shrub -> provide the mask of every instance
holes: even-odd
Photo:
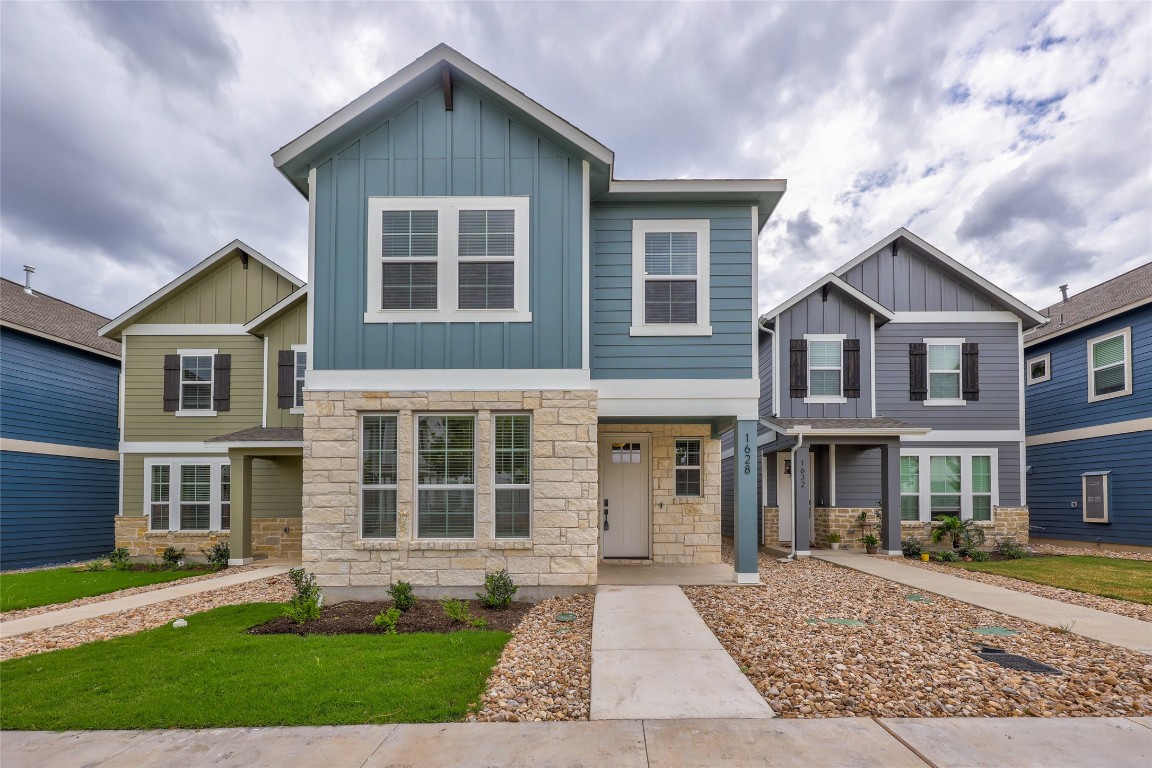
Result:
[[[125,571],[133,569],[129,549],[122,547],[118,547],[111,552],[107,557],[107,559],[113,569]]]
[[[178,550],[172,546],[168,546],[162,553],[161,558],[164,568],[173,569],[180,567],[183,563],[186,554],[186,550],[182,548]]]
[[[921,555],[923,550],[921,542],[917,539],[906,539],[901,542],[902,553],[906,557],[918,558]]]
[[[394,606],[377,615],[373,620],[373,626],[384,629],[389,634],[397,634],[396,628],[399,619],[404,613],[397,607]]]
[[[479,617],[474,617],[470,614],[467,603],[463,600],[446,598],[440,601],[442,607],[446,616],[452,621],[469,625],[475,628],[481,628],[487,626],[487,621]]]
[[[289,574],[296,592],[285,607],[284,615],[299,624],[319,618],[322,599],[319,588],[315,583],[315,576],[302,569],[290,569]]]
[[[985,562],[989,560],[989,554],[981,550],[974,550],[969,553],[970,558],[974,562]]]
[[[403,581],[398,581],[388,589],[388,593],[393,600],[395,608],[399,610],[401,613],[406,612],[415,605],[416,599],[413,593],[413,587],[409,582]]]
[[[998,540],[996,547],[996,551],[999,555],[1008,559],[1020,559],[1028,557],[1030,554],[1027,548],[1019,543],[1013,538],[1010,537]]]
[[[485,607],[491,609],[501,609],[508,608],[518,588],[505,568],[497,572],[486,574],[485,583],[485,593],[475,593]]]
[[[90,572],[100,572],[108,570],[108,561],[104,558],[99,558],[87,564],[86,570]]]
[[[950,538],[954,549],[964,548],[970,551],[984,544],[986,538],[983,529],[972,519],[962,520],[956,516],[939,515],[936,519],[941,524],[932,529],[932,541],[937,543],[946,538]]]
[[[217,569],[227,568],[230,557],[230,548],[228,543],[218,542],[209,547],[200,549],[210,565]]]
[[[958,554],[952,550],[943,550],[943,551],[936,553],[936,559],[941,562],[956,562],[959,558]]]
[[[860,538],[862,543],[865,547],[877,547],[880,543],[880,539],[876,536],[872,534],[867,534]]]

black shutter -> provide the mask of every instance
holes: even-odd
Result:
[[[962,348],[962,392],[964,401],[979,401],[979,345],[975,343],[963,343]]]
[[[180,392],[180,356],[176,354],[166,354],[164,358],[163,401],[163,411],[168,412],[175,412],[179,410]]]
[[[910,381],[909,396],[910,401],[925,401],[927,397],[927,345],[923,343],[909,343],[909,377]]]
[[[860,398],[860,339],[845,339],[843,343],[843,389],[845,398]]]
[[[807,396],[807,342],[803,339],[791,339],[790,344],[790,397],[795,398],[802,398]]]
[[[231,354],[216,354],[214,358],[213,397],[213,409],[217,411],[230,411],[230,386]]]
[[[295,406],[295,354],[293,350],[279,350],[278,355],[278,363],[277,394],[278,408],[289,409]]]

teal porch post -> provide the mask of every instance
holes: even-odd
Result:
[[[735,576],[737,583],[759,583],[758,556],[758,525],[759,505],[757,497],[757,420],[737,421],[734,433],[734,476],[733,523]]]
[[[900,445],[898,441],[891,441],[881,446],[881,503],[883,514],[881,536],[881,550],[888,555],[901,555],[901,524]]]
[[[809,557],[811,553],[811,545],[812,529],[810,513],[811,506],[813,474],[812,469],[812,452],[807,443],[795,450],[791,478],[793,485],[793,507],[795,518],[793,536],[793,548],[796,557]]]
[[[229,565],[244,565],[253,562],[251,534],[252,504],[252,456],[239,449],[233,448],[228,451],[231,467],[231,515],[229,547],[230,551]]]

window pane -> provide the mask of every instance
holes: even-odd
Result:
[[[170,466],[166,465],[153,465],[152,470],[151,502],[165,502],[169,501],[169,492]]]
[[[526,415],[503,415],[495,417],[495,445],[494,468],[496,485],[522,485],[530,483],[530,417]]]
[[[701,484],[700,469],[696,468],[677,468],[675,471],[675,496],[700,496],[701,492],[700,488]]]
[[[941,493],[960,493],[961,461],[960,456],[931,456],[930,460],[931,474],[931,490],[932,494]]]
[[[183,530],[208,530],[210,525],[210,504],[181,504],[180,511],[180,528]]]
[[[841,396],[841,372],[837,370],[811,370],[809,382],[809,396]]]
[[[1093,354],[1092,364],[1095,369],[1124,362],[1125,345],[1123,336],[1117,336],[1093,344],[1092,350]]]
[[[901,520],[914,521],[918,521],[920,516],[919,513],[919,495],[901,495]]]
[[[1124,390],[1126,385],[1125,378],[1125,368],[1124,364],[1123,364],[1097,370],[1093,373],[1094,389],[1096,396]]]
[[[679,323],[693,324],[697,322],[696,289],[696,281],[692,280],[669,281],[649,280],[645,282],[645,322],[666,324]]]
[[[931,498],[931,512],[934,519],[938,515],[959,516],[961,511],[960,495],[933,495]]]
[[[150,526],[150,530],[168,530],[170,526],[169,513],[169,504],[151,504]]]
[[[181,358],[182,368],[182,381],[189,382],[207,382],[211,381],[212,375],[212,356],[184,356]]]
[[[700,467],[701,444],[700,440],[693,439],[691,440],[676,440],[675,445],[675,463],[677,467]]]
[[[418,494],[419,498],[418,521],[418,533],[420,538],[472,538],[474,534],[474,491],[470,489],[420,489]]]
[[[814,340],[808,342],[809,358],[809,366],[814,367],[832,367],[839,368],[841,364],[841,341],[828,341]]]
[[[459,257],[464,258],[514,258],[514,212],[510,210],[466,210],[459,213]]]
[[[459,264],[459,309],[514,309],[514,264],[510,262],[467,262]]]
[[[303,389],[307,365],[307,351],[297,351],[295,355],[296,364],[295,367],[295,403],[296,407],[303,407],[304,403],[303,396]]]
[[[396,489],[365,489],[363,493],[362,524],[362,538],[396,538]]]
[[[675,233],[645,233],[645,273],[649,275],[680,275],[689,276],[697,274],[697,232],[679,232]]]
[[[990,493],[992,489],[991,486],[991,456],[974,456],[972,459],[972,489],[973,493]]]
[[[220,527],[223,531],[230,529],[230,465],[226,464],[221,466],[221,489],[220,493],[221,503],[221,520]]]
[[[386,259],[395,258],[436,258],[438,250],[438,213],[434,211],[384,211],[382,215],[382,257]]]
[[[382,270],[382,309],[437,309],[437,263],[423,262],[420,263],[384,263]]]
[[[928,362],[930,371],[960,371],[961,350],[960,345],[929,345]]]
[[[973,504],[973,519],[979,521],[991,521],[991,497],[988,495],[974,495],[972,500]]]
[[[915,456],[903,456],[901,459],[901,493],[919,493],[919,457]]]
[[[1029,374],[1031,379],[1037,379],[1045,377],[1047,365],[1045,360],[1032,361]]]
[[[495,535],[499,538],[529,537],[530,533],[530,489],[524,488],[497,488],[495,494]]]
[[[211,497],[211,467],[207,465],[183,465],[181,469],[181,502],[209,502]]]
[[[929,373],[929,399],[958,399],[960,396],[960,377],[958,373]]]

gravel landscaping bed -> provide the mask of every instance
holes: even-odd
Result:
[[[710,628],[776,712],[784,717],[1113,716],[1152,716],[1152,658],[1092,640],[930,594],[923,603],[908,600],[911,589],[892,582],[811,559],[785,564],[760,556],[761,587],[687,587],[683,589]],[[1065,674],[1053,675],[1014,671],[978,657],[973,649],[983,643],[1054,667]],[[970,630],[994,626],[1016,631],[1015,636],[984,636]],[[864,621],[856,626],[825,622],[826,618]]]
[[[160,626],[176,619],[221,606],[257,602],[285,602],[293,593],[291,580],[284,574],[243,584],[217,589],[124,612],[120,612],[0,640],[0,660],[77,646],[86,643],[134,633]],[[98,601],[96,597],[68,603],[69,606]],[[121,596],[148,588],[139,588],[115,593],[111,596]],[[225,573],[241,570],[229,568]],[[37,609],[28,609],[27,614]]]
[[[500,656],[476,711],[466,719],[470,722],[498,722],[584,720],[589,718],[592,626],[595,594],[580,594],[545,600],[535,605],[524,617]],[[562,613],[576,614],[575,621],[558,622],[556,616]]]

